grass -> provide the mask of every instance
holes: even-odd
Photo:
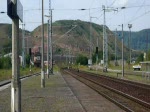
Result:
[[[12,78],[12,69],[0,69],[0,81],[7,80]],[[20,69],[20,76],[23,76],[33,74],[39,72],[40,72],[40,68],[33,67],[33,69],[32,67],[30,72],[30,68],[23,68],[25,69],[21,68]]]

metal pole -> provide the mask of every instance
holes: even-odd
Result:
[[[52,26],[52,14],[53,16],[52,12],[52,8],[51,10],[51,17],[50,28],[51,32],[50,37],[50,45],[51,57],[51,72],[53,75],[53,51],[52,38],[52,31],[53,33]]]
[[[128,43],[129,53],[129,64],[131,64],[131,32],[132,24],[128,24],[129,31],[130,35],[129,33]],[[129,65],[129,67],[130,67],[130,66]]]
[[[98,38],[97,36],[97,41],[96,54],[96,67],[97,65],[96,70],[97,72],[98,68]]]
[[[104,11],[104,18],[103,31],[103,70],[104,72],[105,62],[105,31],[104,33],[105,27],[105,6],[102,6]]]
[[[115,39],[115,66],[117,66],[117,30],[116,28]]]
[[[25,65],[25,59],[24,50],[25,52],[24,47],[25,49],[24,42],[24,24],[22,24],[22,66],[24,69]]]
[[[147,35],[146,42],[147,40],[146,45],[146,61],[148,61],[148,32],[147,30]]]
[[[48,35],[47,40],[47,76],[49,79],[49,42],[50,44],[49,39],[49,35],[50,37],[49,32],[49,21],[48,19],[47,27],[47,31]]]
[[[91,20],[92,18],[90,16],[90,61],[91,59],[91,52],[92,46],[91,43],[92,45],[91,38],[91,28],[92,28],[91,24]]]
[[[41,44],[42,50],[41,48],[42,52],[42,53],[41,57],[42,55],[41,59],[42,57],[41,62],[41,88],[45,88],[45,81],[44,68],[44,0],[42,0],[42,39]]]
[[[26,68],[26,56],[25,43],[25,23],[24,26],[24,35],[23,33],[24,37],[24,65]]]
[[[108,53],[107,40],[106,29],[106,25],[105,12],[106,8],[105,10],[105,6],[103,6],[104,14],[104,19],[103,32],[103,64],[104,62],[103,67],[103,71],[107,72],[108,62]]]
[[[122,77],[124,77],[124,41],[123,28],[123,23],[122,25]]]
[[[12,73],[11,88],[11,112],[21,112],[21,88],[20,75],[19,60],[19,18],[13,18],[12,21]],[[17,11],[17,9],[16,4],[17,0],[12,0],[15,6],[15,11]]]
[[[130,34],[129,43],[130,55],[130,65],[131,63],[131,57],[132,59],[131,52],[131,48],[132,50],[131,45],[131,27],[130,30]]]

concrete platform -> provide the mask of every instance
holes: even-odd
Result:
[[[124,112],[121,109],[101,96],[97,93],[82,83],[78,81],[70,76],[65,74],[61,75],[60,73],[55,73],[55,75],[51,75],[49,79],[46,78],[46,87],[42,89],[40,86],[40,76],[36,76],[23,81],[22,82],[22,112]],[[0,112],[10,112],[10,104],[11,106],[10,97],[11,99],[10,92],[10,88],[0,91]]]

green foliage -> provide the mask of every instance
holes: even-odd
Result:
[[[136,63],[137,62],[138,63],[142,61],[144,61],[144,54],[142,52],[137,59]]]
[[[30,64],[30,55],[26,55],[26,63],[28,67]]]
[[[147,61],[150,61],[150,52],[149,50],[147,56],[148,54],[147,58]]]
[[[132,30],[131,35],[131,47],[132,49],[146,51],[147,50],[147,44],[148,40],[147,39],[148,35],[150,32],[150,30],[149,29],[145,29],[137,32],[133,32]],[[124,34],[124,42],[127,47],[128,45],[128,41],[130,32],[129,31],[125,31],[123,32]],[[117,34],[120,35],[123,33],[121,31],[117,31]],[[120,41],[122,37],[120,36],[118,36],[118,37]],[[150,49],[150,46],[148,46],[149,48],[148,49]]]
[[[98,58],[99,60],[103,59],[103,51],[98,51]],[[96,63],[96,51],[92,56],[92,62],[95,63]]]
[[[63,48],[56,48],[55,53],[57,54],[61,54],[63,50],[61,49]]]
[[[5,54],[10,53],[10,49],[12,48],[12,43],[13,42],[9,41],[5,43],[4,42],[3,49],[3,53]]]
[[[77,65],[79,62],[80,64],[81,65],[87,65],[88,63],[88,58],[87,57],[80,54],[80,56],[79,54],[76,60]]]
[[[115,60],[115,55],[114,54],[110,54],[109,56],[109,60]]]
[[[11,68],[12,64],[11,63],[11,58],[9,57],[3,57],[1,58],[0,59],[0,69],[7,69]]]

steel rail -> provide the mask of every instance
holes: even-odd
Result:
[[[74,77],[77,78],[77,76],[81,77],[91,82],[103,87],[104,88],[105,88],[118,94],[130,100],[143,106],[146,108],[150,108],[150,104],[146,102],[142,101],[127,94],[125,94],[122,92],[107,86],[102,84],[98,83],[95,81],[94,80],[83,77],[81,75],[77,75],[80,74],[77,72],[76,71],[76,75],[72,75],[75,74],[74,71],[73,73],[69,73],[73,71],[69,71],[68,71],[66,72],[70,74]],[[134,110],[132,110],[126,106],[117,101],[112,98],[111,98],[105,94],[104,93],[100,93],[102,95],[113,102],[126,111],[132,112]],[[96,90],[99,94],[99,90],[97,90],[93,87],[90,86],[91,88],[95,90]],[[83,82],[82,80],[81,82]]]

